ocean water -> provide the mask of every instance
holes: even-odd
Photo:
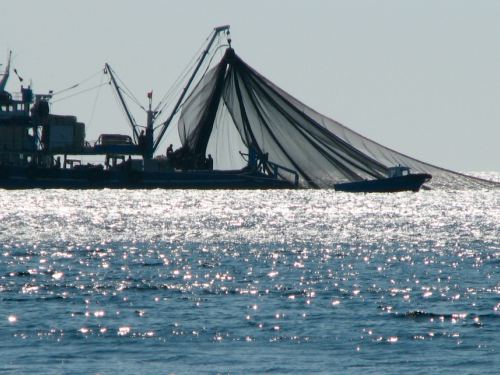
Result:
[[[500,365],[500,190],[464,191],[423,191],[419,193],[376,194],[352,194],[323,190],[291,191],[140,191],[112,190],[92,191],[36,190],[28,191],[0,191],[0,373],[13,374],[270,374],[377,374],[396,373],[429,374],[498,374]]]

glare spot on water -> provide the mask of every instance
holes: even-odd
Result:
[[[37,293],[39,290],[39,286],[27,284],[22,288],[22,292],[28,294]]]
[[[131,332],[131,328],[127,326],[122,326],[124,327],[120,327],[118,331],[118,335],[123,336],[127,335]]]

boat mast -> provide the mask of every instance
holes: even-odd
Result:
[[[2,78],[0,82],[0,93],[5,91],[5,89],[10,72],[11,59],[12,51],[10,51],[9,54],[8,63]]]
[[[229,30],[230,25],[224,25],[226,26],[221,26],[214,29],[214,33],[206,49],[202,53],[200,60],[188,82],[176,104],[171,114],[167,120],[161,125],[161,130],[153,145],[152,149],[152,153],[154,153],[158,147],[167,129],[182,103],[183,100],[188,90],[204,60],[208,54],[212,45],[216,38],[220,33],[224,31]]]
[[[154,130],[153,125],[155,119],[158,112],[152,110],[152,100],[153,90],[148,94],[149,104],[149,108],[147,112],[147,117],[146,134],[144,140],[144,146],[145,150],[143,152],[143,157],[149,159],[153,157]]]

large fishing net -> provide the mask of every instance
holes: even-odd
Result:
[[[194,155],[204,155],[208,152],[213,152],[216,168],[236,169],[244,166],[244,160],[240,152],[253,148],[259,157],[265,155],[269,161],[296,171],[299,175],[300,186],[312,188],[331,188],[338,183],[387,177],[387,168],[399,165],[410,167],[413,173],[430,173],[434,178],[425,186],[442,189],[479,189],[499,187],[499,184],[458,173],[425,163],[385,147],[364,137],[335,121],[316,112],[276,86],[249,66],[229,48],[220,63],[205,74],[184,104],[178,126],[183,149]],[[282,171],[281,177],[293,181],[294,175]]]

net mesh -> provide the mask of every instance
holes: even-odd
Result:
[[[228,170],[242,167],[242,158],[234,155],[236,149],[255,149],[258,155],[268,154],[269,161],[296,171],[299,175],[300,186],[312,188],[330,188],[339,183],[385,178],[389,167],[400,165],[410,167],[413,173],[429,173],[434,177],[425,187],[443,189],[480,189],[500,187],[500,184],[444,169],[415,159],[381,145],[320,114],[282,90],[249,66],[229,48],[221,62],[206,74],[193,91],[184,105],[178,124],[179,134],[184,148],[194,155],[204,155],[207,151],[217,155],[215,159],[216,167],[224,166]],[[282,178],[293,180],[293,175],[283,173]],[[227,131],[231,126],[238,131]]]

